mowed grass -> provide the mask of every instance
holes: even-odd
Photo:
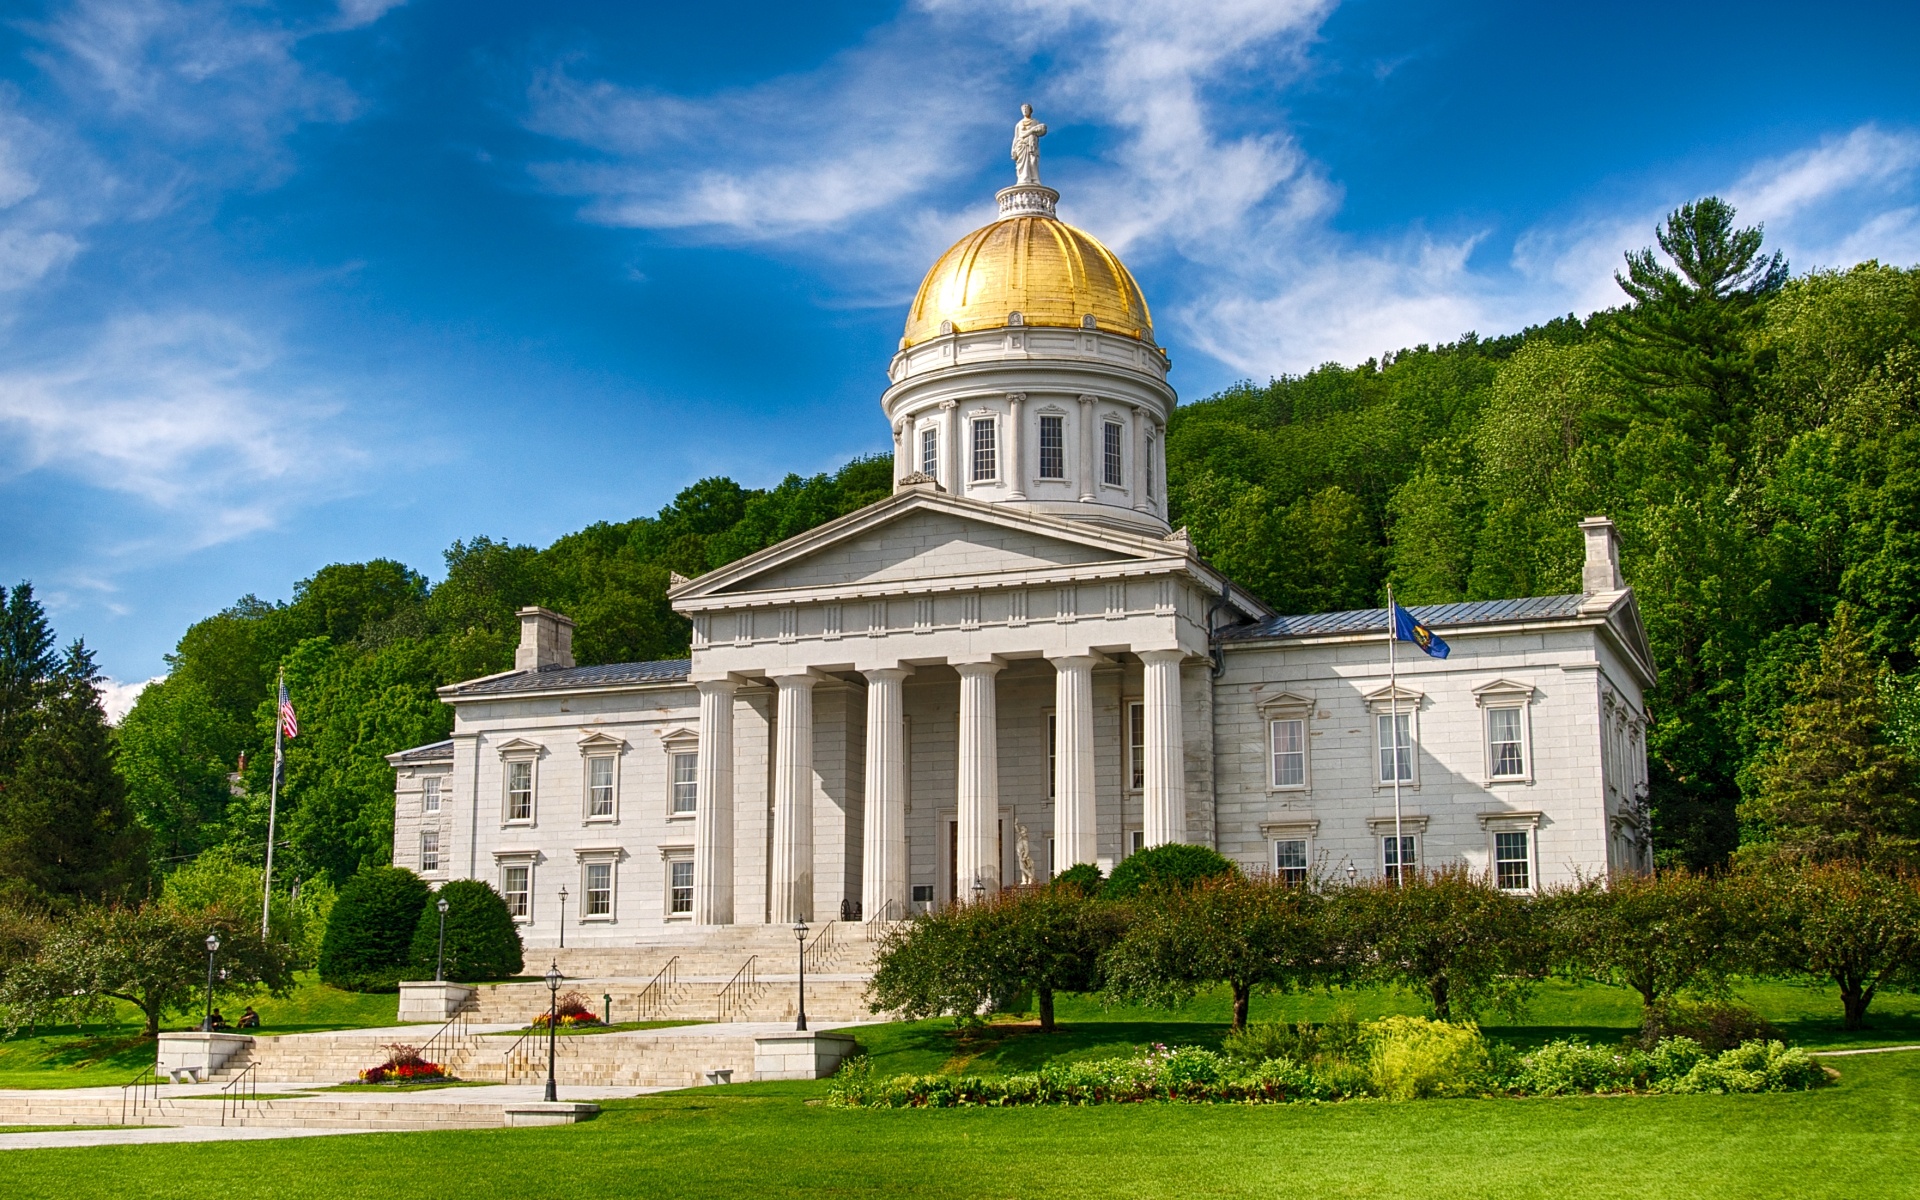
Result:
[[[1920,1120],[1920,1052],[1838,1058],[1839,1084],[1816,1092],[1782,1095],[1585,1098],[1242,1107],[1165,1104],[1074,1109],[840,1110],[815,1104],[825,1084],[768,1084],[702,1089],[610,1104],[599,1119],[576,1127],[350,1136],[263,1142],[18,1151],[0,1155],[0,1187],[12,1197],[87,1198],[150,1194],[159,1180],[168,1194],[274,1200],[390,1197],[404,1191],[467,1200],[675,1196],[732,1200],[744,1196],[1125,1198],[1259,1196],[1511,1198],[1530,1197],[1911,1197]]]

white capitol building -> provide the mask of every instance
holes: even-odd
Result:
[[[692,622],[691,659],[576,667],[566,615],[527,608],[514,670],[440,690],[457,715],[452,739],[396,754],[395,862],[431,880],[483,878],[508,898],[529,946],[627,947],[715,926],[893,918],[1094,862],[1107,869],[1139,847],[1184,841],[1213,847],[1248,870],[1358,877],[1461,862],[1515,890],[1646,866],[1644,698],[1656,672],[1609,521],[1588,520],[1582,593],[1416,609],[1453,650],[1443,661],[1401,647],[1396,688],[1389,685],[1385,611],[1279,615],[1206,563],[1167,519],[1163,435],[1176,399],[1145,299],[1126,267],[1095,238],[1058,220],[1029,136],[1018,184],[999,193],[1000,216],[941,255],[914,299],[880,405],[893,433],[896,486],[892,497],[672,588],[670,602]]]

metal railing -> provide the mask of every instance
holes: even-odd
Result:
[[[835,962],[840,954],[836,932],[837,923],[831,921],[823,925],[812,941],[804,950],[804,957],[809,969],[823,972]]]
[[[547,1031],[545,1026],[534,1025],[521,1033],[501,1056],[503,1083],[514,1083],[516,1076],[516,1063],[515,1056],[530,1039],[544,1037]],[[554,1042],[557,1074],[557,1060],[575,1052],[569,1037],[565,1035],[557,1035]],[[545,1069],[544,1057],[538,1054],[537,1040],[525,1063],[533,1067],[536,1078],[543,1077]]]
[[[877,914],[864,923],[865,940],[870,943],[878,941],[884,936],[887,924],[900,920],[897,902],[890,897],[884,903]]]
[[[221,1089],[221,1125],[226,1126],[230,1114],[237,1119],[258,1107],[257,1063],[250,1063]]]
[[[664,1013],[671,999],[670,993],[677,985],[677,965],[681,956],[676,954],[670,958],[640,992],[637,1001],[638,1008],[637,1019],[643,1021],[656,1017]]]
[[[716,993],[717,1009],[717,1021],[723,1023],[729,1021],[729,1014],[737,1011],[751,1002],[757,993],[756,955],[750,956],[729,982]]]
[[[456,1060],[471,1049],[470,1013],[475,1001],[470,995],[420,1049],[420,1057],[438,1065],[450,1075],[454,1072]]]
[[[122,1107],[120,1125],[130,1124],[129,1115],[137,1117],[149,1107],[158,1107],[157,1090],[160,1084],[157,1066],[144,1070],[122,1087]]]

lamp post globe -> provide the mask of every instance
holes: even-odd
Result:
[[[1357,874],[1357,868],[1351,858],[1346,868],[1346,874],[1350,885],[1355,881]]]
[[[441,896],[436,903],[439,922],[435,982],[443,982],[445,935],[445,924],[450,905],[448,900]]]
[[[544,1096],[547,1102],[557,1102],[557,1094],[555,1074],[555,1061],[557,1026],[557,990],[563,978],[557,967],[557,959],[544,976],[550,991],[549,1034],[549,1067]]]
[[[807,1020],[804,1006],[805,992],[805,951],[808,928],[804,920],[796,920],[792,928],[795,935],[798,948],[798,990],[796,1031],[807,1031]]]
[[[205,1014],[203,1020],[203,1031],[212,1032],[212,996],[215,978],[215,959],[221,943],[217,933],[210,933],[205,940],[208,957]]]

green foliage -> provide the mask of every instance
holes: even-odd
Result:
[[[1371,1093],[1390,1100],[1408,1100],[1473,1094],[1481,1090],[1489,1059],[1486,1044],[1477,1027],[1415,1017],[1394,1016],[1368,1023],[1362,1035]]]
[[[1283,992],[1334,979],[1337,965],[1328,925],[1326,901],[1313,889],[1285,884],[1270,876],[1250,880],[1234,872],[1201,876],[1184,888],[1161,887],[1143,890],[1131,925],[1107,958],[1108,989],[1116,997],[1161,1004],[1184,1002],[1201,990],[1223,982],[1233,990],[1233,1028],[1246,1027],[1251,996],[1256,985]]]
[[[1406,874],[1403,881],[1380,879],[1344,889],[1335,895],[1331,916],[1336,937],[1360,978],[1404,985],[1427,1000],[1432,1014],[1443,1022],[1491,1008],[1515,1011],[1527,1000],[1530,980],[1541,973],[1547,952],[1523,899],[1500,891],[1460,867]]]
[[[1181,843],[1169,843],[1138,851],[1118,863],[1101,891],[1107,899],[1125,899],[1143,892],[1179,887],[1205,879],[1236,873],[1234,865],[1211,848]]]
[[[1049,886],[1055,890],[1073,892],[1085,897],[1098,895],[1104,883],[1103,873],[1097,865],[1092,863],[1079,863],[1056,875]]]
[[[319,972],[324,982],[353,991],[393,991],[409,964],[414,933],[430,892],[426,884],[408,870],[390,867],[369,867],[356,874],[340,889],[329,918],[318,961]]]
[[[144,1016],[146,1037],[156,1037],[164,1013],[192,1009],[204,999],[207,982],[207,936],[217,934],[220,944],[212,1000],[265,988],[281,996],[293,985],[293,955],[284,941],[261,939],[257,909],[236,911],[222,906],[192,911],[161,901],[138,905],[82,904],[58,923],[32,959],[9,973],[0,988],[0,1008],[4,1006],[9,1032],[54,1018],[98,1018],[102,1004],[112,998],[135,1005]]]
[[[141,824],[154,834],[154,854],[162,863],[182,862],[224,838],[224,819],[232,798],[228,776],[245,744],[202,683],[188,676],[177,674],[148,686],[115,732],[118,766],[127,787],[128,801]]]
[[[1740,902],[1719,879],[1677,868],[1645,876],[1624,873],[1606,881],[1590,881],[1574,889],[1543,897],[1541,905],[1554,958],[1565,973],[1633,989],[1642,997],[1644,1027],[1651,1040],[1662,1026],[1661,1012],[1680,992],[1693,991],[1724,996],[1729,974],[1740,965],[1740,953],[1745,943]]]
[[[147,832],[135,823],[126,803],[125,785],[114,769],[112,740],[96,687],[99,678],[90,653],[77,640],[50,674],[30,683],[34,703],[15,724],[25,733],[11,750],[12,769],[0,782],[0,898],[64,908],[83,898],[121,899],[141,893],[147,878]]]
[[[437,904],[446,900],[444,979],[463,982],[506,979],[519,974],[524,966],[520,933],[503,898],[486,881],[453,879],[427,898],[413,933],[410,956],[413,978],[432,979],[439,949],[440,919]]]
[[[0,781],[11,777],[18,761],[22,745],[35,723],[34,714],[43,686],[59,669],[54,633],[39,602],[34,597],[31,584],[24,581],[10,589],[0,584]]]
[[[1920,877],[1841,862],[1787,868],[1777,866],[1749,880],[1759,912],[1757,954],[1762,965],[1773,970],[1832,983],[1840,991],[1845,1029],[1864,1028],[1868,1007],[1882,987],[1920,982]]]

